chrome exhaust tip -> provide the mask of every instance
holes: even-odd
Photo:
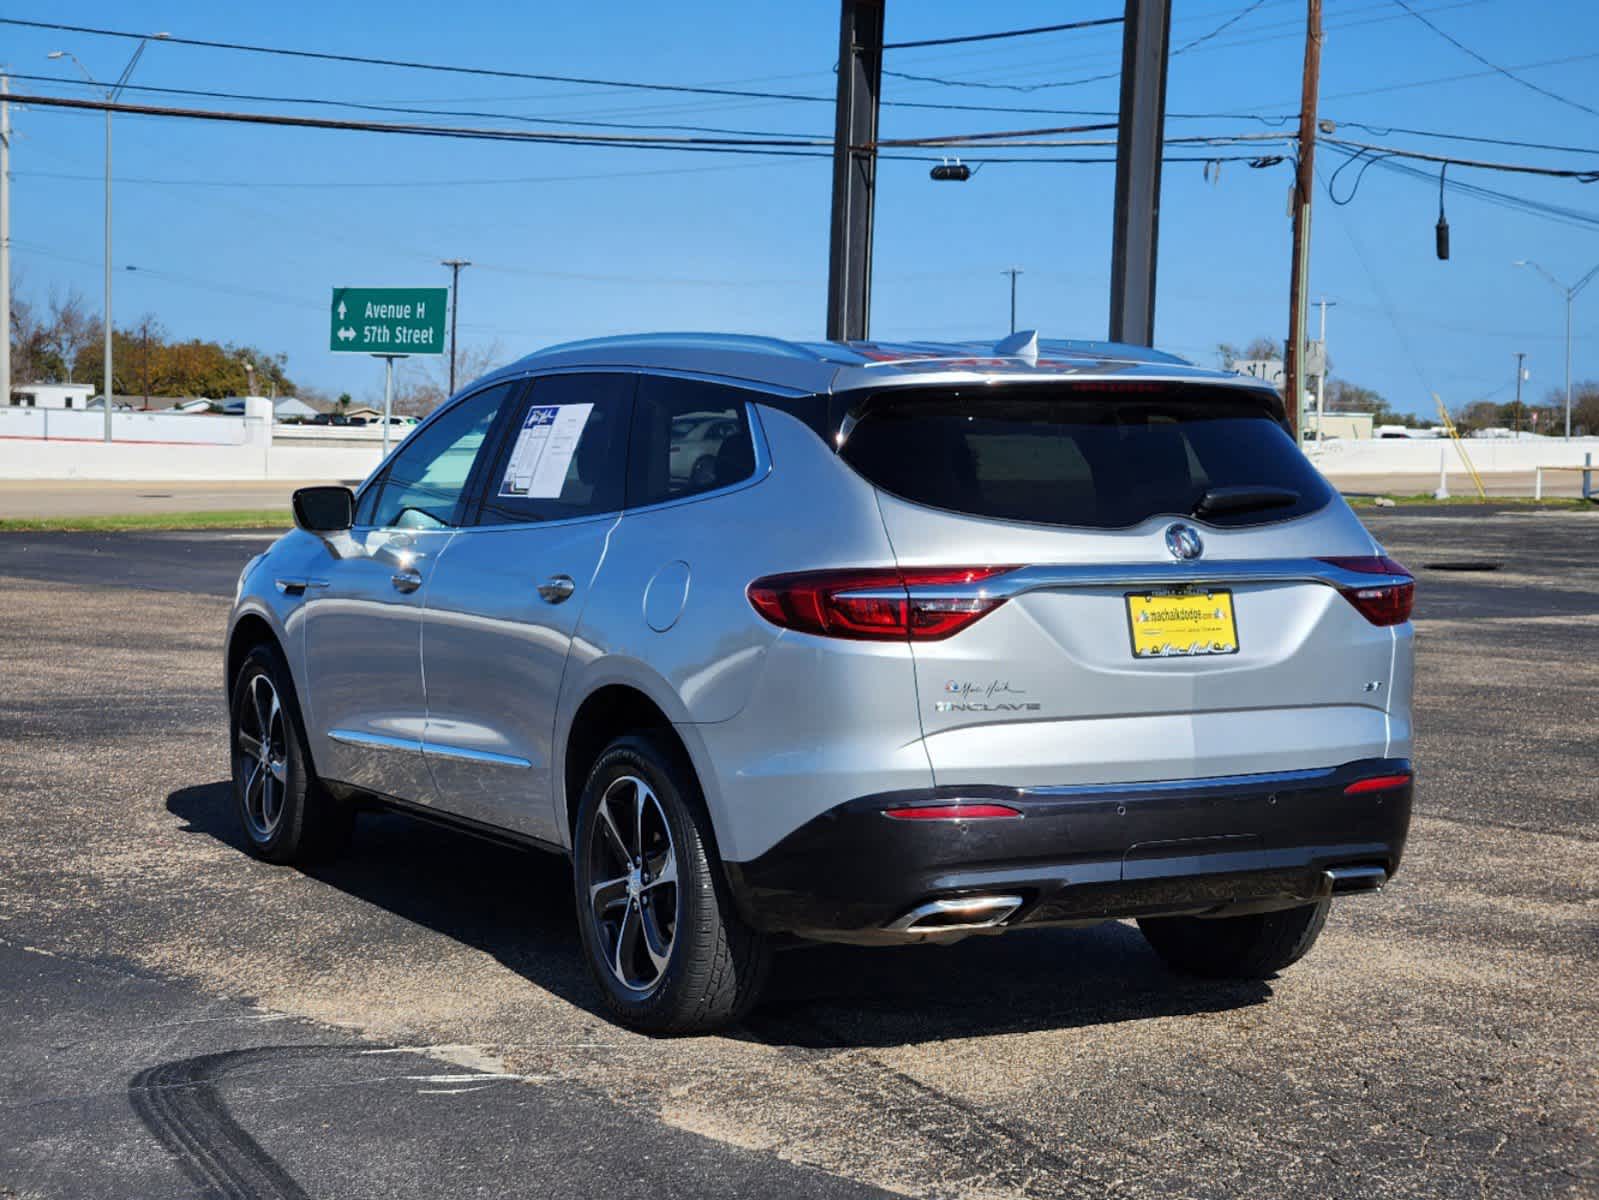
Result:
[[[935,900],[921,904],[887,926],[890,931],[917,934],[934,934],[988,929],[1003,924],[1023,903],[1023,897],[1011,895],[960,897]]]
[[[1384,867],[1369,865],[1330,868],[1325,873],[1333,895],[1342,895],[1380,891],[1387,881],[1389,875]]]

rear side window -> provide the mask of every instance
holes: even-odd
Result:
[[[1126,528],[1156,516],[1197,516],[1214,525],[1235,526],[1279,521],[1316,511],[1328,503],[1332,490],[1263,405],[1229,390],[1175,385],[1160,391],[1122,391],[1085,386],[1027,386],[897,390],[868,397],[840,453],[846,462],[873,484],[913,502],[980,517],[1089,528]]]
[[[700,381],[647,375],[640,379],[630,444],[627,502],[629,508],[680,499],[741,482],[753,476],[755,461],[747,408],[749,394],[737,388]]]

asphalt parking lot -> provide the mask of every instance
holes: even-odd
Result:
[[[306,874],[247,858],[229,806],[220,639],[237,567],[266,540],[253,534],[0,535],[0,1191],[0,1196],[728,1196],[1539,1197],[1599,1195],[1599,609],[1599,512],[1364,511],[1362,516],[1418,577],[1417,816],[1404,869],[1384,894],[1339,902],[1313,955],[1268,984],[1212,984],[1169,976],[1128,924],[896,950],[812,949],[781,956],[765,1008],[731,1036],[661,1042],[625,1032],[600,1016],[581,963],[565,865],[385,817],[364,818],[349,858]]]

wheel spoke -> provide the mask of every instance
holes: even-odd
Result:
[[[669,961],[672,947],[672,938],[663,935],[657,924],[658,914],[641,913],[639,924],[643,937],[646,952],[654,969],[656,979],[664,971]]]
[[[666,850],[658,861],[650,865],[650,879],[644,886],[646,890],[657,888],[668,884],[677,884],[677,866],[674,850],[669,841]]]
[[[286,758],[268,759],[266,765],[273,779],[281,786],[287,783],[287,763]]]
[[[592,910],[597,919],[604,920],[607,913],[619,903],[626,903],[628,879],[624,876],[595,883],[590,888],[590,901]]]
[[[647,802],[658,804],[653,794],[642,781],[635,780],[635,807],[634,816],[635,836],[634,845],[640,858],[644,855],[646,844],[644,834],[644,814]]]
[[[634,956],[639,929],[641,922],[638,910],[630,904],[625,911],[619,926],[612,964],[618,979],[628,986],[634,986],[628,965]]]
[[[262,742],[243,731],[242,726],[238,734],[238,748],[252,759],[258,762],[266,757],[265,748]]]
[[[247,813],[253,816],[260,816],[260,790],[265,772],[263,766],[259,760],[254,760],[244,787],[244,800]]]
[[[605,839],[613,852],[625,866],[631,866],[633,857],[612,816],[609,805],[609,795],[600,801],[598,813]]]
[[[270,736],[268,722],[261,706],[260,685],[267,682],[265,675],[258,675],[252,681],[250,689],[250,698],[256,724],[256,731],[263,743],[267,742]]]
[[[275,828],[281,807],[282,787],[277,784],[269,770],[262,770],[261,807],[263,829],[269,832]]]

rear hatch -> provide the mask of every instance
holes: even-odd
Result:
[[[1410,586],[1275,420],[1271,394],[1229,385],[1033,382],[890,389],[858,398],[840,457],[873,484],[912,606],[955,615],[926,621],[932,636],[911,638],[923,731],[937,784],[979,783],[1029,787],[1205,778],[1332,766],[1391,753],[1390,698],[1408,663],[1408,625],[1403,654],[1395,631],[1408,613]]]

